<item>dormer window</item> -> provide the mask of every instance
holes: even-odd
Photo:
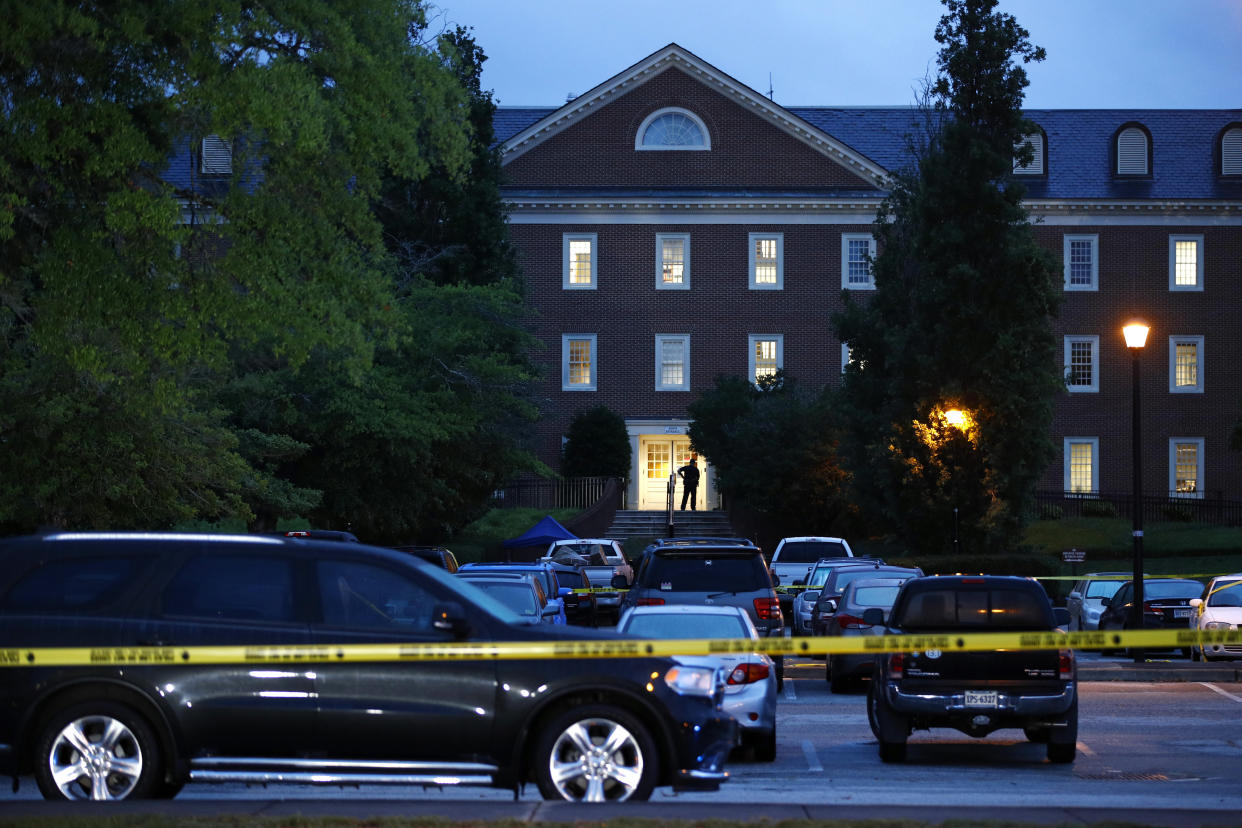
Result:
[[[666,108],[657,111],[648,116],[639,127],[636,137],[635,150],[710,150],[710,137],[705,124],[698,116],[687,110],[679,108]]]
[[[1013,174],[1018,175],[1030,175],[1037,176],[1045,174],[1045,147],[1043,134],[1038,132],[1023,137],[1015,149],[1019,150],[1024,146],[1030,146],[1032,153],[1032,159],[1027,163],[1021,164],[1016,154],[1013,163]]]
[[[227,141],[216,135],[209,135],[202,140],[200,172],[205,175],[232,175],[232,151],[231,142]]]
[[[1227,128],[1221,136],[1221,176],[1242,176],[1242,125],[1234,125]]]
[[[1151,172],[1151,147],[1150,136],[1144,128],[1138,125],[1128,125],[1119,130],[1116,137],[1115,171],[1117,176],[1149,176]]]

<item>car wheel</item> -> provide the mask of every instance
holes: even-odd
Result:
[[[879,744],[879,756],[885,764],[905,761],[907,750],[907,739],[910,727],[908,719],[892,710],[877,689],[882,682],[874,682],[868,694],[868,717]]]
[[[558,716],[547,722],[536,743],[534,759],[536,783],[544,799],[585,802],[640,801],[649,798],[659,774],[658,761],[653,741],[644,725],[623,710],[607,705],[583,705]]]
[[[1047,729],[1047,755],[1050,762],[1061,764],[1070,763],[1074,761],[1076,753],[1078,722],[1078,704],[1076,698],[1063,716],[1061,725]]]
[[[754,757],[756,761],[763,762],[773,762],[776,758],[776,735],[775,726],[771,731],[763,733],[756,734],[756,739],[754,743]]]
[[[163,771],[159,747],[153,730],[144,718],[126,706],[107,701],[77,704],[60,710],[46,719],[38,732],[36,747],[35,777],[41,793],[48,800],[82,800],[105,801],[158,797],[163,785]]]
[[[878,740],[880,739],[880,732],[876,715],[876,694],[873,689],[878,685],[878,679],[873,677],[872,684],[872,688],[868,693],[866,703],[867,716],[869,725],[874,737]]]

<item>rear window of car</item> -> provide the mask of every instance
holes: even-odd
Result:
[[[700,615],[685,613],[652,613],[632,616],[622,632],[647,638],[666,639],[716,639],[748,637],[748,631],[739,617],[728,615]]]
[[[1050,629],[1050,620],[1046,599],[1026,590],[1004,589],[965,589],[941,588],[917,592],[907,599],[897,626],[905,630],[927,630],[969,628],[1019,630]]]
[[[779,563],[815,563],[819,558],[842,556],[848,555],[846,548],[841,542],[824,541],[792,541],[784,544],[780,549],[779,554],[776,558]]]
[[[50,614],[89,611],[99,608],[131,584],[151,564],[152,558],[129,555],[57,559],[46,563],[26,575],[13,585],[0,603],[0,612]]]
[[[831,578],[833,591],[841,594],[851,582],[858,580],[865,580],[883,577],[900,577],[899,573],[892,573],[881,570],[869,569],[861,570],[835,570],[835,578]]]
[[[871,587],[863,586],[855,589],[853,593],[853,603],[859,606],[872,607],[892,607],[900,587],[896,586],[879,586]]]
[[[680,554],[665,556],[656,556],[646,568],[642,586],[661,591],[753,591],[771,587],[771,581],[759,555],[743,556],[713,556],[709,554]]]
[[[1196,582],[1144,582],[1144,600],[1163,599],[1185,599],[1198,597],[1202,594],[1203,586]]]

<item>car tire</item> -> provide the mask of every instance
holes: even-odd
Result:
[[[867,694],[866,705],[868,723],[874,737],[878,740],[880,739],[880,731],[876,715],[876,706],[877,700],[875,695],[874,688],[877,687],[879,682],[877,678],[873,677],[872,682],[872,687]]]
[[[145,718],[127,706],[111,701],[101,700],[70,705],[53,712],[37,730],[34,776],[44,799],[101,801],[156,798],[165,790],[163,761],[155,732]]]
[[[868,718],[879,744],[879,755],[882,762],[889,763],[903,762],[906,758],[909,729],[909,720],[892,710],[877,689],[882,682],[874,682],[868,694]]]
[[[1047,743],[1047,756],[1050,763],[1065,764],[1073,762],[1076,756],[1077,735],[1078,727],[1078,703],[1076,697],[1070,707],[1061,718],[1062,725],[1047,729],[1048,736]]]
[[[775,656],[773,659],[774,661],[777,685],[777,692],[783,691],[784,683],[785,665],[783,656]]]
[[[755,760],[759,762],[774,762],[776,758],[777,747],[775,727],[770,731],[757,734],[753,746]]]
[[[583,802],[645,801],[649,798],[659,777],[658,758],[654,742],[645,726],[628,712],[607,704],[589,704],[576,707],[545,722],[534,748],[534,772],[536,783],[544,799]]]

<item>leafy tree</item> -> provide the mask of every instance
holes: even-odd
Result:
[[[875,223],[879,252],[873,263],[876,294],[865,304],[847,294],[845,310],[833,320],[852,353],[838,404],[845,426],[843,452],[855,476],[855,495],[877,527],[892,527],[912,549],[928,553],[949,547],[954,507],[959,508],[963,549],[990,550],[1016,543],[1032,509],[1034,488],[1053,455],[1050,430],[1054,397],[1064,387],[1051,322],[1057,310],[1058,295],[1052,258],[1036,244],[1021,200],[1025,189],[1011,177],[1013,158],[1023,136],[1036,130],[1020,113],[1027,74],[1017,62],[1041,61],[1045,57],[1011,16],[995,11],[996,0],[944,0],[947,11],[937,28],[939,74],[931,90],[935,128],[919,150],[917,168],[897,173]],[[970,413],[964,430],[948,425],[944,413],[956,407]]]
[[[624,420],[620,415],[605,406],[601,405],[588,410],[576,413],[569,426],[563,454],[561,471],[564,477],[585,477],[594,476],[628,478],[631,466],[631,446]]]
[[[403,309],[374,205],[387,179],[463,174],[470,160],[469,95],[438,51],[419,42],[426,22],[418,0],[298,0],[261,6],[216,0],[82,4],[51,0],[39,4],[7,3],[0,35],[0,110],[4,114],[0,172],[0,528],[19,531],[41,524],[72,527],[160,527],[189,518],[250,516],[253,508],[299,509],[319,501],[319,492],[295,479],[279,479],[290,459],[325,450],[286,431],[247,427],[222,406],[221,383],[260,364],[293,373],[316,360],[358,389],[377,355],[427,331]],[[198,138],[212,134],[231,140],[234,162],[231,179],[202,182],[194,163]],[[188,160],[187,167],[168,168],[170,156]]]
[[[844,496],[847,477],[837,458],[837,438],[830,401],[826,396],[811,397],[802,393],[793,378],[779,372],[755,385],[738,375],[717,377],[714,388],[703,393],[688,408],[693,421],[689,430],[692,445],[714,465],[717,487],[731,497],[737,498],[781,527],[782,534],[823,533],[836,530],[852,511]]]

